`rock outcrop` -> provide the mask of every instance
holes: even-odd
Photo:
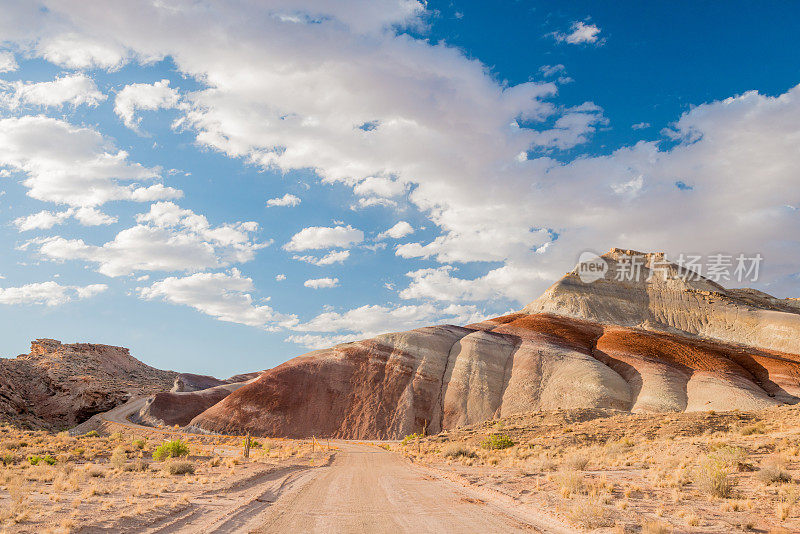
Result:
[[[70,427],[89,418],[94,414],[106,411],[126,401],[133,395],[149,394],[169,389],[177,373],[152,368],[132,357],[127,348],[84,343],[66,344],[50,339],[39,339],[31,343],[31,353],[12,359],[0,359],[0,419],[34,428],[60,429]]]
[[[303,355],[265,372],[194,418],[189,427],[202,430],[296,437],[323,436],[346,438],[397,438],[424,429],[433,432],[527,411],[575,408],[610,408],[640,412],[755,409],[800,401],[800,309],[793,300],[783,301],[753,290],[727,290],[709,280],[653,277],[636,282],[617,282],[608,276],[593,283],[583,283],[573,271],[521,312],[462,327],[444,325],[385,335]],[[610,262],[618,262],[624,251],[615,250],[603,257]],[[682,274],[680,266],[668,265],[669,273]],[[647,255],[648,265],[664,256]]]
[[[754,289],[726,289],[712,281],[692,275],[677,265],[665,262],[664,255],[659,253],[645,254],[629,250],[613,249],[601,258],[610,266],[602,279],[588,283],[583,282],[575,269],[553,285],[541,296],[523,309],[525,313],[552,313],[611,325],[638,327],[650,330],[693,335],[705,338],[783,352],[800,353],[800,305],[798,299],[778,299]],[[640,257],[643,264],[638,280],[617,280],[620,263],[632,257]]]

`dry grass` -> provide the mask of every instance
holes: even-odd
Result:
[[[464,482],[504,492],[521,503],[559,515],[583,530],[596,523],[591,519],[601,508],[619,532],[727,532],[733,529],[748,530],[800,532],[799,486],[794,483],[800,476],[800,406],[775,408],[759,412],[633,414],[602,410],[568,410],[522,414],[494,422],[453,430],[409,444],[391,447],[423,463],[455,473]],[[481,449],[486,437],[501,433],[515,444],[503,449]],[[476,451],[476,456],[468,458],[456,454],[460,450]]]
[[[70,532],[79,527],[92,527],[96,530],[117,531],[117,522],[138,521],[145,515],[150,518],[166,515],[175,506],[184,506],[190,497],[200,491],[216,488],[224,489],[257,472],[283,465],[323,463],[327,453],[318,451],[312,456],[310,443],[291,440],[271,440],[263,447],[255,449],[248,462],[241,459],[241,437],[197,436],[157,431],[128,434],[123,431],[107,435],[95,432],[73,438],[67,434],[24,430],[0,424],[0,458],[7,454],[7,462],[0,466],[0,532]],[[189,445],[189,458],[167,460],[165,469],[151,469],[152,456],[158,444],[179,439]],[[27,459],[34,457],[56,459],[53,465],[41,460],[34,465]]]

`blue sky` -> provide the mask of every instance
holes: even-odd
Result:
[[[272,366],[315,347],[440,322],[463,323],[521,308],[572,266],[581,252],[615,246],[680,253],[762,253],[765,267],[755,286],[781,297],[798,295],[798,141],[800,133],[800,60],[793,23],[797,9],[785,3],[730,6],[719,3],[473,2],[356,1],[333,6],[314,1],[237,2],[223,9],[204,2],[178,2],[170,10],[152,3],[110,2],[94,9],[79,2],[0,2],[6,15],[0,23],[0,303],[0,355],[26,353],[29,340],[41,337],[121,345],[154,366],[223,376]]]

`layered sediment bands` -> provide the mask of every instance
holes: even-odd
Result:
[[[643,254],[615,249],[602,257],[609,267],[605,277],[592,283],[582,282],[575,269],[520,312],[462,327],[440,326],[386,335],[301,356],[267,372],[191,420],[194,427],[214,431],[251,432],[281,436],[331,436],[349,438],[397,438],[425,428],[432,432],[532,410],[608,408],[641,412],[753,409],[798,402],[800,395],[800,311],[797,299],[777,299],[759,291],[747,289],[729,290],[665,261],[664,254]],[[616,280],[621,262],[633,255],[644,261],[637,280]]]
[[[662,253],[647,254],[614,249],[602,257],[609,266],[604,278],[590,283],[583,283],[577,273],[577,268],[550,287],[544,294],[523,309],[523,313],[550,313],[620,326],[634,326],[656,331],[696,335],[704,338],[791,353],[800,353],[800,307],[795,299],[779,299],[752,289],[727,289],[705,278],[687,275],[687,271],[674,264],[666,263]],[[636,280],[617,280],[617,274],[626,272],[620,262],[632,256],[640,257],[644,264]]]
[[[676,335],[599,324],[548,314],[516,314],[464,327],[440,326],[386,335],[301,356],[265,373],[193,419],[190,426],[210,431],[243,432],[279,436],[324,436],[348,438],[398,438],[425,428],[432,432],[526,411],[577,408],[610,408],[640,412],[751,409],[796,402],[800,393],[800,358],[796,355],[759,350]]]

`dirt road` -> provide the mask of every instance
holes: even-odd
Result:
[[[317,532],[321,533],[482,532],[539,532],[566,533],[574,531],[545,514],[518,506],[498,496],[457,484],[376,446],[337,441],[335,454],[330,464],[322,467],[290,468],[258,474],[221,492],[198,494],[184,507],[144,529],[132,530],[154,534],[210,532]],[[132,399],[129,403],[100,415],[101,419],[130,427],[139,427],[127,418],[140,409],[146,399]]]
[[[439,479],[417,468],[399,456],[376,447],[351,444],[337,444],[341,448],[331,466],[316,470],[316,475],[303,484],[295,485],[268,508],[258,532],[290,532],[294,531],[328,533],[439,532],[569,532],[561,526],[537,514],[522,512],[507,504],[482,496],[477,496],[451,482]]]

